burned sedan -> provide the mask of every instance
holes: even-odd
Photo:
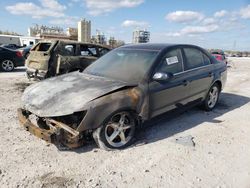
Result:
[[[105,55],[93,63],[83,72],[75,72],[48,79],[30,86],[25,91],[22,97],[23,107],[18,110],[19,119],[23,127],[30,132],[46,141],[58,144],[62,144],[71,148],[79,147],[93,137],[99,147],[107,150],[124,148],[132,143],[138,126],[144,122],[173,109],[186,107],[201,104],[205,110],[212,110],[216,105],[219,95],[225,84],[227,73],[225,64],[216,60],[206,51],[199,47],[190,45],[146,44],[139,45],[129,45],[118,48]]]

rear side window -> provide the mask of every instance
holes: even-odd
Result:
[[[175,74],[183,71],[183,67],[182,54],[180,49],[175,49],[166,53],[166,54],[162,60],[162,61],[159,68],[158,68],[157,72],[170,73]]]
[[[97,56],[97,51],[95,47],[88,46],[84,45],[80,45],[80,50],[81,56]]]
[[[93,56],[97,56],[97,52],[95,47],[90,47],[88,48],[91,53]]]
[[[203,54],[200,50],[193,48],[184,48],[184,52],[186,57],[186,61],[185,68],[187,70],[196,68],[204,65],[203,58]]]
[[[33,47],[32,51],[40,51],[44,52],[48,51],[51,45],[51,43],[38,43],[38,44],[34,49]]]

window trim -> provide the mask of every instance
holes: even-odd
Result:
[[[180,74],[192,71],[197,70],[203,68],[212,66],[214,64],[208,64],[210,65],[205,65],[191,69],[187,70],[184,70],[183,72],[172,74],[175,76],[176,75],[180,75]]]

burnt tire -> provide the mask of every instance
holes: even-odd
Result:
[[[96,143],[101,149],[108,150],[112,150],[123,149],[127,147],[133,143],[134,141],[135,132],[136,128],[137,120],[136,116],[131,112],[127,111],[123,111],[115,113],[114,114],[108,117],[101,127],[97,128],[93,133],[93,137]]]
[[[220,84],[215,83],[215,84],[211,86],[207,95],[204,101],[202,106],[205,111],[209,111],[213,110],[218,102],[221,90],[220,86],[218,85]]]

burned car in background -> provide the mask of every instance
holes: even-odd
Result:
[[[128,45],[113,50],[102,57],[89,66],[82,72],[75,72],[48,79],[30,86],[25,91],[22,97],[22,108],[18,109],[18,114],[21,125],[28,131],[42,139],[57,144],[62,144],[71,148],[78,147],[93,137],[99,147],[107,150],[124,148],[132,143],[138,126],[144,122],[173,109],[184,108],[196,105],[201,104],[205,110],[210,111],[215,107],[218,101],[220,93],[225,85],[227,74],[226,64],[218,61],[202,48],[193,45],[143,44],[138,45]]]
[[[109,48],[101,45],[88,43],[82,43],[74,41],[66,40],[44,40],[36,44],[30,51],[30,53],[25,63],[27,68],[26,72],[29,79],[30,78],[34,78],[43,79],[70,72],[78,70],[82,71],[94,61],[111,50]]]

